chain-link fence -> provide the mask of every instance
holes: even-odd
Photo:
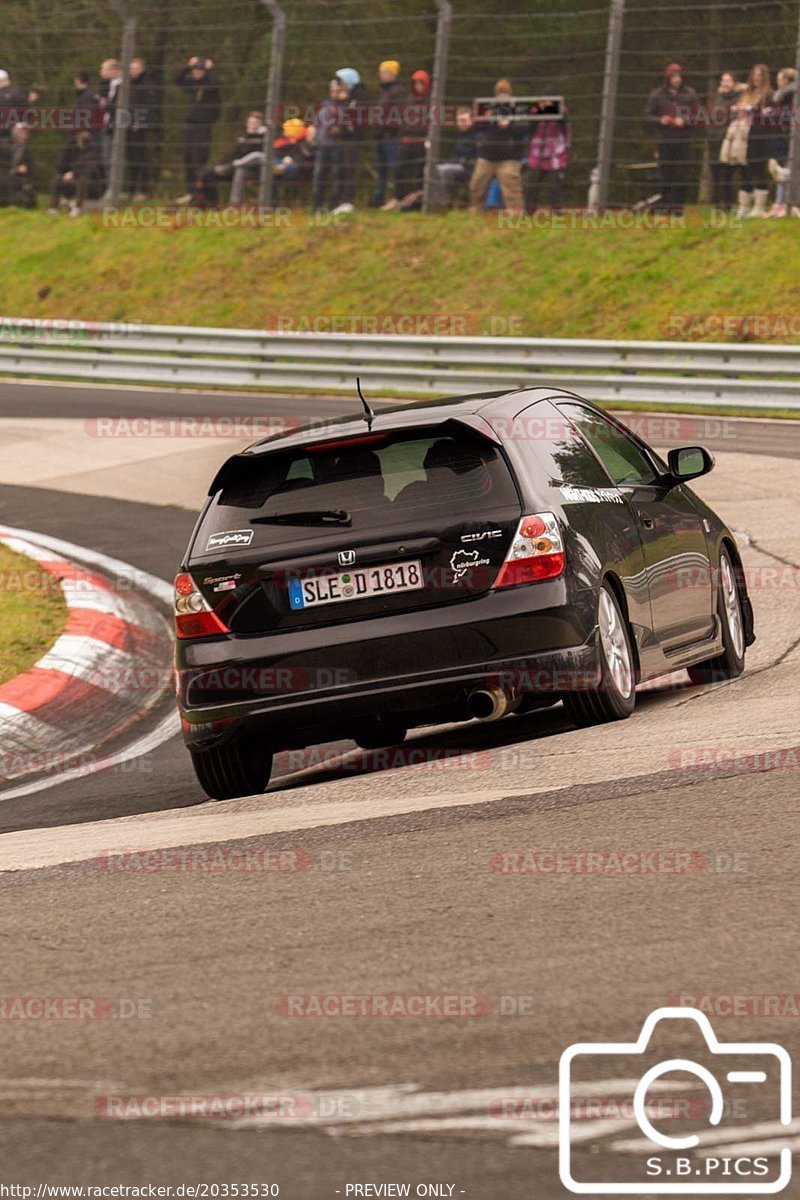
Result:
[[[5,171],[16,140],[27,140],[31,182],[40,195],[55,188],[65,165],[84,171],[83,157],[67,156],[76,108],[93,106],[84,158],[97,160],[82,199],[159,198],[210,203],[261,199],[287,205],[390,204],[412,197],[407,207],[470,202],[508,204],[514,192],[503,164],[518,161],[526,206],[646,205],[676,207],[699,200],[729,207],[743,188],[757,198],[791,165],[795,107],[792,74],[798,59],[798,2],[674,4],[540,0],[505,0],[489,13],[471,0],[407,0],[401,7],[388,0],[229,0],[224,6],[210,0],[5,0],[0,65],[11,78],[0,86],[0,172]],[[483,188],[469,190],[476,166],[504,113],[501,81],[510,84],[513,119],[503,149],[494,148]],[[319,111],[327,100],[348,114],[326,128]],[[766,64],[767,78],[748,81],[754,64]],[[31,126],[30,136],[14,134],[13,123]],[[393,119],[384,101],[389,94],[398,106]],[[723,72],[736,76],[718,90]]]

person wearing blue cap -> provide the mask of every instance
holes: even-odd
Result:
[[[367,121],[367,92],[357,69],[345,67],[336,72],[336,78],[348,92],[340,113],[340,133],[336,190],[334,198],[334,214],[352,213],[355,207],[356,185],[359,158]]]

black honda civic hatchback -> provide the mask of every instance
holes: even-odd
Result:
[[[718,516],[686,484],[711,470],[715,460],[703,447],[673,448],[665,461],[616,419],[574,394],[532,387],[391,409],[269,438],[228,459],[214,478],[175,584],[178,700],[183,732],[200,783],[209,797],[223,799],[262,792],[268,785],[274,752],[347,737],[366,748],[397,744],[413,726],[493,718],[562,702],[569,720],[580,727],[629,717],[634,707],[636,683],[685,668],[696,684],[739,676],[754,626],[735,538]]]

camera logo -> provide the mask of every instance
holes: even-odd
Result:
[[[561,1056],[559,1074],[559,1168],[562,1184],[574,1194],[689,1194],[746,1195],[774,1194],[786,1188],[791,1178],[791,1147],[784,1144],[791,1120],[791,1061],[787,1050],[775,1043],[719,1042],[706,1015],[693,1008],[663,1007],[648,1015],[636,1043],[577,1043],[567,1048]],[[644,1138],[612,1144],[611,1150],[622,1149],[618,1181],[609,1181],[606,1169],[599,1170],[597,1155],[588,1155],[573,1124],[574,1092],[582,1079],[615,1078],[619,1075],[618,1091],[631,1094],[633,1121]],[[656,1127],[659,1109],[648,1102],[648,1091],[662,1092],[671,1085],[662,1077],[680,1072],[682,1082],[674,1086],[702,1091],[705,1099],[699,1108],[710,1129],[676,1134]],[[744,1105],[752,1112],[767,1112],[774,1123],[776,1142],[769,1141],[769,1154],[748,1148],[746,1127],[737,1135],[735,1118]],[[687,1041],[697,1050],[696,1059],[670,1056],[676,1042],[683,1049]],[[722,1125],[725,1116],[732,1118],[728,1126]],[[668,1053],[658,1058],[666,1043]]]

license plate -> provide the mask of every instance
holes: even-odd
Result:
[[[288,587],[289,602],[292,611],[329,604],[365,599],[372,596],[417,590],[425,587],[419,559],[373,567],[353,569],[340,572],[290,581]]]

